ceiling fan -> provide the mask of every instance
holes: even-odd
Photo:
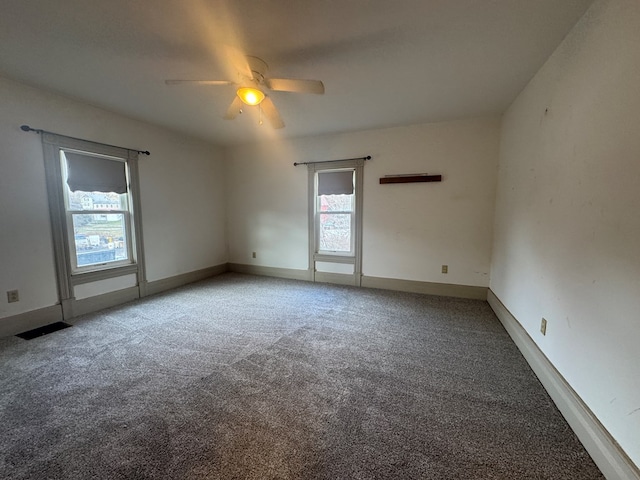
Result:
[[[324,94],[324,84],[318,80],[311,80],[280,78],[271,78],[267,76],[268,66],[264,61],[257,57],[251,56],[241,58],[235,57],[234,65],[238,72],[238,81],[218,80],[165,80],[166,85],[180,85],[184,84],[199,85],[233,85],[238,86],[235,97],[223,118],[230,120],[235,118],[241,112],[244,105],[257,106],[269,121],[273,128],[279,129],[284,127],[284,123],[278,111],[270,97],[263,90],[267,90],[300,93]]]

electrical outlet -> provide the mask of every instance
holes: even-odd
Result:
[[[546,335],[547,324],[547,320],[544,318],[542,318],[541,323],[541,325],[540,330],[543,335]]]
[[[442,265],[442,270],[441,270],[443,274],[447,274],[448,272],[448,265]]]
[[[256,256],[256,252],[252,252],[252,258],[254,258],[255,260]]]
[[[17,290],[10,290],[12,291],[7,291],[7,297],[8,303],[12,303],[20,301],[19,300],[19,291]]]

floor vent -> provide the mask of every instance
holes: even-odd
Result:
[[[43,336],[56,331],[71,327],[71,325],[63,322],[57,322],[48,325],[31,330],[21,333],[16,336],[26,340],[31,340],[38,337]]]

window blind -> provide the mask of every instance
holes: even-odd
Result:
[[[349,170],[347,171],[319,172],[318,175],[318,195],[336,195],[343,194],[348,195],[353,194],[354,190],[353,175],[353,170]]]
[[[68,175],[67,184],[72,192],[78,191],[91,192],[112,192],[120,194],[127,192],[127,184],[125,166],[125,161],[113,160],[86,155],[80,153],[64,151],[64,154],[67,161],[68,171]]]

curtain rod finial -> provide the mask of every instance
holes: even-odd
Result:
[[[39,134],[43,133],[43,130],[35,129],[34,129],[27,125],[21,125],[20,128],[22,131],[29,132],[34,132]]]

